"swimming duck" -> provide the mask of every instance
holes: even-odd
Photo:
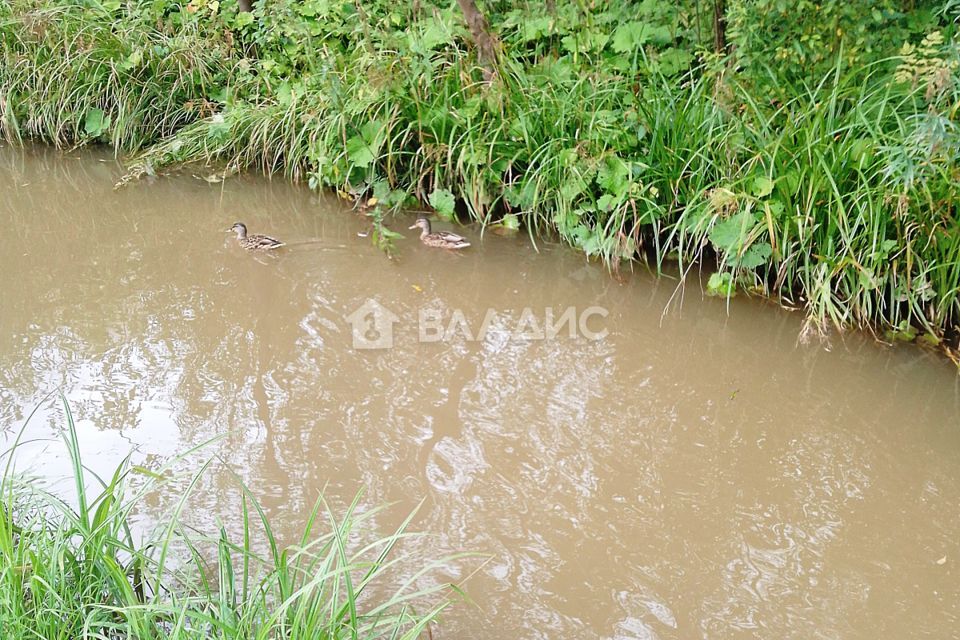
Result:
[[[276,249],[286,244],[270,236],[262,234],[254,234],[248,235],[246,225],[241,222],[236,222],[227,231],[236,233],[238,242],[241,247],[249,251],[266,250]]]
[[[420,240],[423,244],[431,247],[451,249],[462,249],[470,246],[470,242],[461,236],[447,231],[431,232],[430,220],[420,217],[409,229],[421,228]]]

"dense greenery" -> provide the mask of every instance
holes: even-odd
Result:
[[[459,2],[360,0],[259,0],[246,13],[232,0],[122,2],[118,0],[12,0],[0,8],[0,125],[9,139],[35,137],[66,145],[101,140],[140,154],[132,176],[185,162],[214,161],[278,172],[370,202],[381,242],[391,239],[382,216],[415,198],[430,203],[441,217],[468,216],[478,221],[552,233],[611,264],[634,257],[662,266],[677,259],[683,272],[700,260],[717,262],[708,288],[721,295],[749,289],[807,309],[812,326],[879,326],[897,337],[955,340],[960,313],[960,230],[957,222],[960,89],[955,35],[960,3],[913,0],[749,0],[488,2],[479,4],[496,39],[493,57],[479,55]]]
[[[143,539],[132,531],[143,516],[141,508],[170,470],[137,468],[125,461],[109,479],[97,479],[83,468],[70,410],[66,406],[67,426],[63,437],[70,457],[75,494],[70,503],[43,491],[39,483],[13,474],[16,450],[6,453],[0,493],[0,634],[5,640],[102,638],[251,640],[279,638],[311,640],[366,639],[416,640],[447,604],[437,601],[443,585],[417,589],[414,585],[440,564],[395,554],[413,534],[405,531],[409,517],[394,534],[373,541],[367,533],[378,510],[359,511],[356,502],[337,520],[322,499],[304,516],[306,523],[298,544],[282,549],[262,508],[244,487],[236,512],[242,519],[239,540],[231,536],[223,525],[209,537],[183,522],[182,514],[207,465],[188,481],[188,489],[175,503],[164,524]],[[421,570],[401,580],[394,569],[402,562],[415,562]],[[267,552],[261,556],[256,550],[262,542]]]

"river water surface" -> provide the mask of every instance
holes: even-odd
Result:
[[[112,188],[123,170],[107,155],[0,148],[0,423],[8,440],[47,393],[61,388],[71,403],[88,463],[106,472],[134,447],[137,464],[153,465],[220,434],[210,453],[220,457],[198,489],[190,517],[201,526],[239,526],[233,470],[260,496],[277,526],[293,540],[321,489],[341,507],[364,487],[363,505],[395,503],[378,522],[384,532],[423,499],[414,527],[435,534],[421,550],[430,558],[464,550],[489,554],[488,561],[452,564],[442,579],[460,580],[473,601],[445,613],[434,637],[466,639],[841,638],[956,638],[960,610],[960,395],[954,366],[915,347],[887,348],[861,336],[834,337],[831,344],[797,345],[803,318],[755,301],[703,299],[696,284],[676,295],[675,282],[638,272],[613,276],[568,249],[466,230],[475,246],[460,255],[424,248],[416,241],[409,215],[390,223],[405,234],[392,261],[357,235],[368,225],[336,200],[283,183],[246,175],[215,184],[187,174]],[[51,440],[64,425],[55,403],[47,402],[28,427],[27,459],[35,472],[56,476],[65,460]],[[396,316],[391,349],[357,350],[348,317],[371,299]],[[603,309],[581,328],[543,340],[518,335],[525,308],[542,325],[549,313]],[[296,244],[269,258],[246,255],[222,230],[237,220]],[[420,342],[421,313],[467,322],[444,341]],[[362,336],[380,339],[386,334],[364,324]],[[480,336],[489,309],[495,314]]]

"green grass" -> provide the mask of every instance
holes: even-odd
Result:
[[[131,166],[131,177],[190,162],[222,163],[286,176],[362,198],[376,196],[375,221],[416,201],[434,203],[438,216],[469,218],[484,225],[520,222],[532,235],[552,234],[614,267],[624,259],[647,261],[657,269],[716,264],[708,289],[723,296],[746,290],[807,311],[810,329],[861,327],[901,338],[917,335],[956,346],[960,316],[960,228],[957,223],[960,80],[935,86],[921,76],[912,83],[893,80],[898,58],[855,69],[841,67],[798,86],[777,85],[782,101],[756,98],[758,78],[737,76],[725,62],[705,55],[700,65],[665,76],[642,48],[627,57],[587,51],[570,54],[549,33],[531,41],[513,11],[503,27],[504,52],[491,82],[484,81],[455,12],[386,14],[361,24],[353,16],[318,24],[279,10],[252,23],[209,18],[155,28],[154,22],[70,7],[50,9],[44,0],[18,0],[0,19],[4,65],[0,71],[0,126],[8,139],[38,138],[66,146],[99,140],[139,153]],[[367,11],[389,11],[373,1]]]
[[[2,70],[0,74],[0,129],[7,140],[18,141],[26,137],[45,140],[62,147],[97,140],[108,142],[120,150],[135,150],[152,141],[171,135],[204,113],[208,103],[200,98],[225,70],[223,62],[229,57],[222,46],[205,38],[195,29],[185,28],[172,35],[145,31],[135,24],[113,23],[70,4],[46,3],[35,6],[18,5],[24,10],[15,14],[0,9],[0,36],[2,40]]]
[[[74,493],[69,501],[43,490],[41,483],[13,473],[16,448],[8,452],[0,500],[0,629],[5,639],[74,640],[78,638],[195,639],[407,639],[419,638],[447,605],[445,585],[417,589],[416,582],[449,559],[429,561],[398,553],[413,534],[407,531],[413,514],[392,534],[371,541],[370,522],[378,510],[358,511],[356,500],[337,518],[322,498],[303,517],[305,523],[298,544],[282,549],[267,516],[246,487],[235,509],[243,524],[240,532],[221,527],[208,536],[183,523],[182,514],[207,465],[202,467],[156,529],[142,540],[134,532],[133,518],[146,512],[145,496],[161,488],[168,469],[144,470],[124,461],[109,478],[91,480],[92,474],[85,470],[70,410],[65,401],[66,427],[63,436],[71,463]],[[410,577],[396,571],[414,562],[423,568]]]

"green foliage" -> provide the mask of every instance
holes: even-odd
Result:
[[[501,36],[518,56],[534,60],[550,55],[565,57],[577,64],[590,63],[629,73],[676,75],[688,69],[694,61],[693,51],[703,42],[711,40],[709,29],[705,28],[707,4],[704,0],[683,0],[676,2],[644,0],[624,3],[558,3],[553,14],[545,15],[531,5],[513,6],[503,13],[493,12],[490,23],[497,25]]]
[[[733,296],[736,290],[736,286],[732,275],[728,272],[715,272],[709,277],[706,290],[709,295],[728,298]]]
[[[455,197],[449,190],[443,189],[436,189],[429,195],[429,202],[439,216],[444,219],[450,220],[454,217],[455,211]]]
[[[98,138],[108,132],[111,124],[111,117],[98,108],[92,108],[87,112],[84,124],[84,132],[89,136],[93,138]]]
[[[242,529],[231,533],[221,524],[216,531],[200,532],[186,522],[183,515],[207,465],[192,477],[180,478],[187,489],[143,541],[133,534],[134,521],[141,522],[148,496],[170,478],[181,456],[159,470],[135,467],[126,459],[109,478],[101,479],[85,472],[71,413],[64,400],[66,423],[64,442],[70,461],[75,495],[65,500],[46,491],[42,482],[13,474],[17,446],[7,452],[0,490],[0,625],[5,639],[137,638],[143,640],[242,640],[284,637],[293,640],[376,638],[415,640],[448,604],[440,595],[449,588],[446,584],[415,590],[407,579],[397,588],[384,583],[388,574],[396,581],[398,563],[414,563],[418,576],[447,565],[450,558],[441,563],[397,554],[414,534],[407,531],[412,514],[393,533],[378,539],[369,531],[380,509],[359,510],[359,496],[339,518],[321,496],[305,518],[303,533],[293,546],[281,548],[263,508],[245,486],[239,485],[241,497],[235,507]],[[393,596],[371,596],[372,591]]]
[[[126,17],[113,4],[96,3],[85,9],[83,4],[48,4],[33,0],[17,0],[0,4],[0,133],[10,140],[33,135],[63,146],[101,138],[121,149],[138,149],[144,144],[173,134],[186,124],[212,110],[211,88],[225,83],[230,73],[229,52],[221,38],[194,24],[184,25],[171,34],[156,29],[146,16],[138,12]]]
[[[356,167],[367,168],[376,160],[383,142],[383,124],[374,120],[372,120],[363,124],[358,133],[347,140],[346,149],[349,161]]]
[[[0,67],[0,122],[7,137],[34,136],[65,145],[103,139],[125,149],[145,149],[132,169],[135,176],[180,163],[214,161],[286,175],[379,201],[371,213],[377,243],[393,244],[383,218],[412,197],[427,202],[444,218],[463,213],[480,223],[552,234],[612,265],[623,259],[650,259],[659,267],[672,255],[684,270],[691,261],[715,257],[721,270],[711,289],[727,295],[739,287],[806,307],[816,324],[914,326],[938,337],[960,320],[960,232],[957,221],[960,100],[954,15],[922,1],[909,10],[894,0],[810,3],[775,0],[729,0],[731,59],[710,53],[713,2],[557,3],[553,14],[538,4],[495,2],[484,6],[503,48],[494,70],[479,68],[467,28],[453,3],[389,4],[380,0],[346,4],[323,0],[257,2],[253,14],[239,14],[233,1],[180,4],[165,0],[127,5],[106,12],[74,5],[38,11],[46,0],[17,0],[0,8],[4,65]]]
[[[847,69],[886,58],[895,53],[900,44],[915,34],[921,34],[935,28],[943,18],[938,12],[942,3],[931,0],[922,1],[888,0],[731,0],[728,4],[728,37],[735,50],[735,55],[746,79],[778,97],[787,96],[793,85],[818,83],[839,64]]]

